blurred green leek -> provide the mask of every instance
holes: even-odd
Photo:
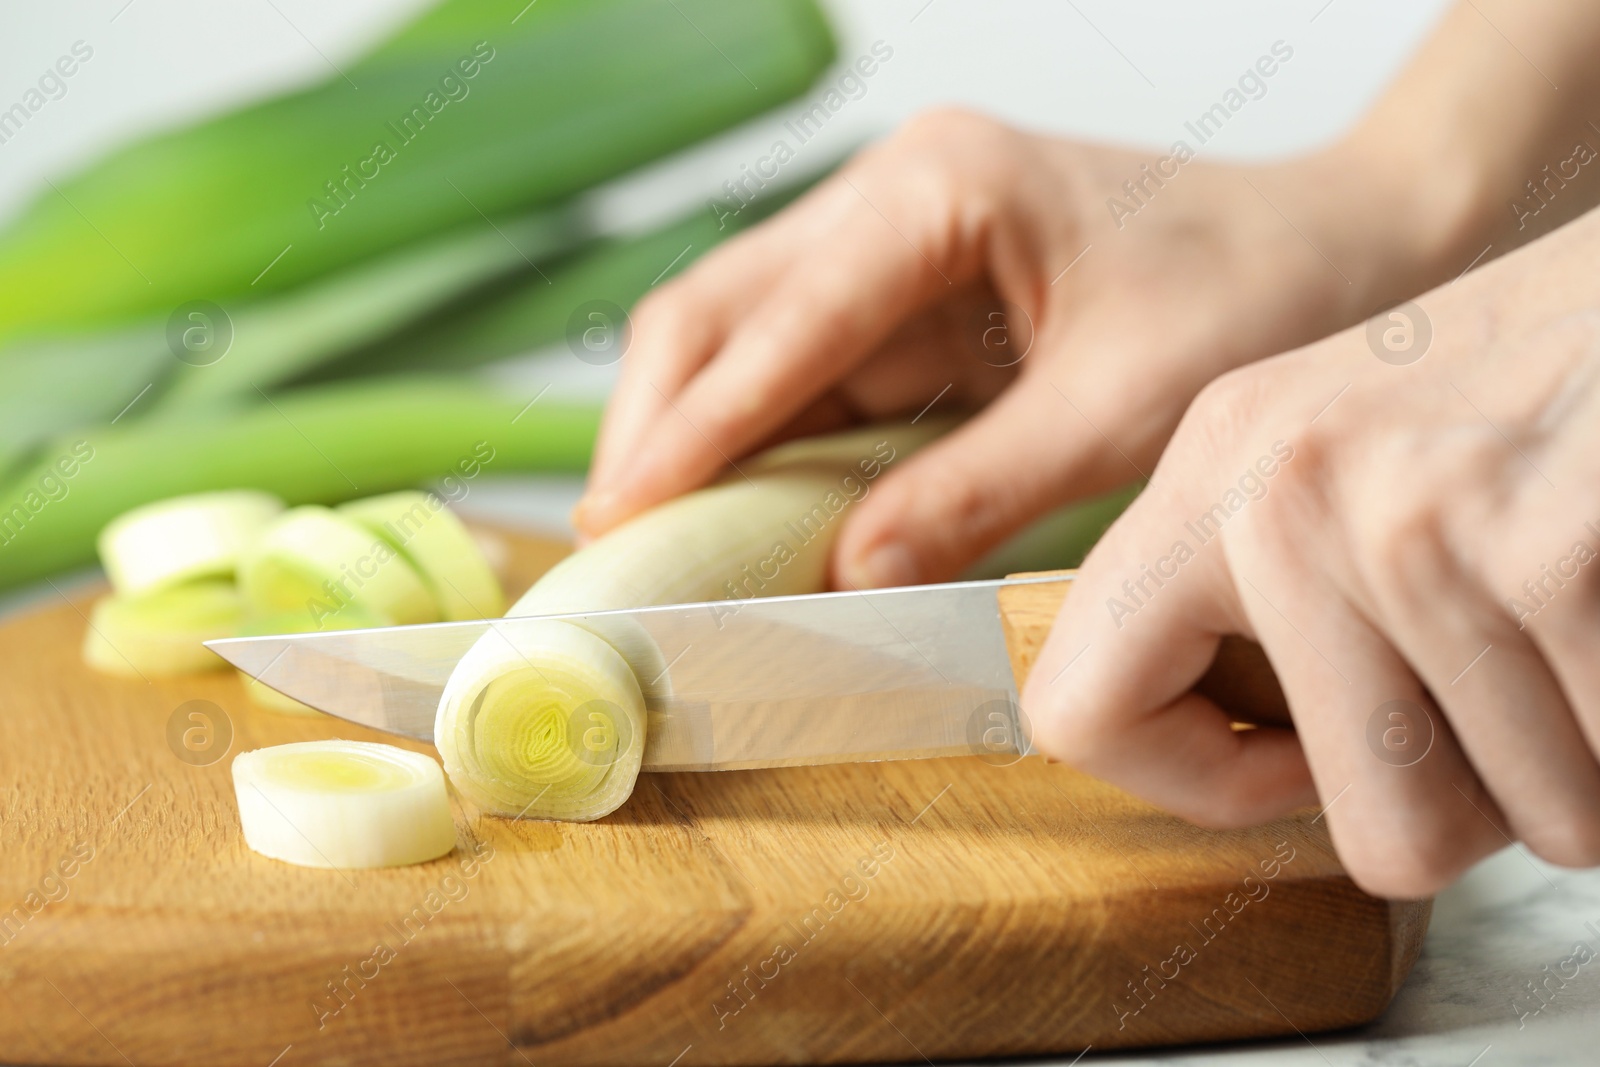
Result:
[[[813,185],[810,177],[789,187],[771,190],[734,221],[702,208],[649,233],[599,240],[545,264],[539,272],[523,272],[482,288],[391,335],[332,360],[321,361],[298,381],[321,381],[376,373],[467,368],[555,344],[565,337],[573,311],[589,301],[605,299],[627,310],[651,289],[679,273],[720,242],[780,210]]]
[[[556,211],[492,227],[479,226],[397,250],[274,297],[243,306],[229,316],[233,338],[228,353],[212,364],[176,366],[155,406],[157,410],[248,399],[296,378],[309,368],[344,351],[383,336],[489,280],[515,273],[531,275],[534,284],[549,287],[550,281],[532,264],[573,244],[577,235],[566,216]]]
[[[53,335],[166,314],[190,300],[229,301],[288,288],[429,235],[536,206],[547,205],[773,106],[804,89],[833,58],[833,38],[811,0],[445,0],[356,64],[319,85],[120,149],[79,175],[53,183],[0,237],[0,339]]]
[[[334,502],[452,477],[465,485],[466,471],[498,473],[528,470],[582,472],[587,466],[600,415],[597,407],[507,396],[501,388],[458,379],[399,377],[373,382],[337,383],[284,393],[244,411],[200,411],[87,430],[41,450],[39,459],[0,487],[0,589],[94,561],[96,535],[109,520],[138,505],[173,496],[212,489],[255,488],[276,494],[292,504]]]

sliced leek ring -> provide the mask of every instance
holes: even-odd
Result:
[[[168,676],[225,668],[226,663],[203,645],[205,641],[234,635],[245,614],[243,601],[231,582],[212,580],[194,582],[163,589],[141,597],[109,596],[97,601],[92,610],[81,653],[87,665],[106,674],[135,677]]]
[[[644,700],[632,669],[611,645],[584,629],[558,620],[514,629],[494,630],[470,649],[448,681],[440,706],[462,709],[460,714],[439,717],[434,740],[452,781],[467,799],[492,814],[584,821],[600,818],[618,808],[630,795],[639,772],[646,737]]]
[[[231,767],[246,845],[260,854],[299,866],[327,868],[376,868],[424,862],[447,854],[455,847],[455,831],[440,765],[425,755],[382,744],[339,740],[292,743],[239,754]]]
[[[352,606],[314,622],[307,612],[293,612],[248,618],[236,631],[240,637],[382,627],[394,625],[391,619]],[[306,716],[320,716],[324,713],[279,691],[266,683],[240,670],[239,676],[247,695],[256,706],[279,713]]]
[[[501,615],[506,608],[500,584],[470,532],[437,494],[403,491],[346,503],[336,510],[359,523],[393,547],[423,576],[447,621],[489,618]]]
[[[301,506],[288,511],[267,527],[244,555],[239,568],[239,585],[252,609],[264,615],[302,611],[312,625],[349,607],[385,616],[400,625],[439,621],[438,605],[421,577],[388,543],[353,520],[323,506]]]
[[[114,589],[119,595],[137,596],[193,579],[232,576],[245,547],[285,508],[281,500],[270,494],[249,489],[195,494],[155,502],[126,512],[105,526],[98,539],[99,554]]]

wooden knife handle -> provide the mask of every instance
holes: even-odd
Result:
[[[1195,689],[1229,712],[1237,721],[1266,725],[1292,726],[1286,699],[1262,647],[1244,638],[1229,636],[1223,638],[1216,658]],[[1072,584],[1073,570],[1018,573],[1007,577],[1059,576],[1062,580],[1002,588],[998,595],[1000,613],[1012,668],[1019,692],[1036,659],[1047,634]]]

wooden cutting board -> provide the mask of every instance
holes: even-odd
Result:
[[[113,1065],[498,1064],[691,1065],[895,1061],[1102,1049],[1321,1030],[1370,1020],[1385,1008],[1417,956],[1430,908],[1371,899],[1345,878],[1312,811],[1248,832],[1203,832],[1075,772],[1031,758],[1007,767],[976,758],[758,771],[643,776],[631,802],[603,822],[581,825],[505,821],[457,804],[458,851],[443,860],[395,871],[299,870],[249,853],[241,838],[228,768],[232,753],[323,736],[393,740],[334,720],[285,717],[254,708],[231,672],[149,683],[96,676],[77,661],[91,592],[9,621],[0,635],[0,1062]],[[566,551],[558,544],[505,535],[507,588],[519,590]],[[1026,667],[1051,613],[1037,602],[1016,607],[1011,638]]]

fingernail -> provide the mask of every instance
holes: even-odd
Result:
[[[897,586],[914,585],[920,581],[920,570],[913,555],[906,545],[898,543],[889,543],[872,551],[847,570],[847,578],[856,586],[878,588]]]

